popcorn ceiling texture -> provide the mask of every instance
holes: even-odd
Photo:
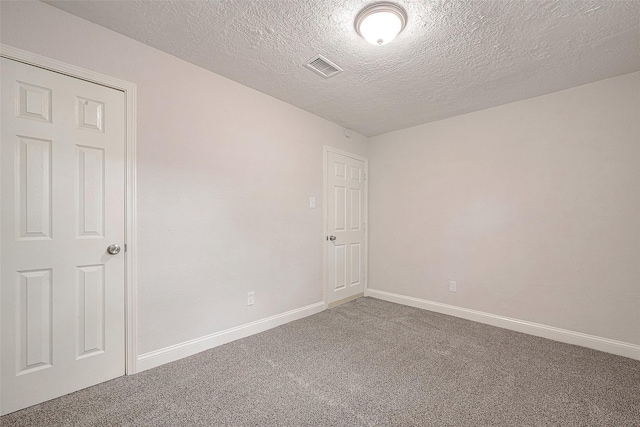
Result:
[[[640,70],[640,1],[571,1],[567,0],[545,1],[396,1],[408,11],[408,26],[396,40],[382,47],[370,45],[356,34],[353,21],[358,11],[370,2],[358,0],[180,1],[93,1],[51,1],[47,3],[161,50],[368,136],[375,135],[523,99]],[[344,69],[343,73],[327,80],[301,66],[319,52]]]

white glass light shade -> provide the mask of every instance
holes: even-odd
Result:
[[[392,3],[377,3],[363,9],[358,15],[355,22],[356,30],[365,40],[374,45],[383,45],[394,39],[404,28],[406,24],[406,12],[399,6]]]

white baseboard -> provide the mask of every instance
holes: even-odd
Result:
[[[325,309],[325,302],[320,302],[283,313],[225,330],[164,348],[147,353],[138,356],[137,363],[137,372],[141,372],[209,349],[220,345],[264,331],[320,312]]]
[[[373,289],[367,289],[364,295],[378,299],[445,314],[524,333],[561,342],[585,347],[634,359],[640,360],[640,345],[595,336],[540,324],[506,317],[460,307]]]

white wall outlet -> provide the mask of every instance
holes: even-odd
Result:
[[[455,281],[450,281],[449,284],[449,291],[452,292],[457,292],[457,282]]]
[[[255,293],[253,292],[248,292],[247,295],[247,305],[250,306],[254,305],[255,301]]]
[[[309,207],[311,208],[315,208],[316,206],[316,201],[315,197],[310,197],[309,200]]]

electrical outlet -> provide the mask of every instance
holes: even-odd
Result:
[[[247,297],[247,305],[250,306],[254,305],[255,301],[255,293],[253,292],[248,292]]]
[[[449,284],[449,291],[452,292],[457,292],[457,282],[455,281],[450,281]]]
[[[316,207],[316,201],[315,197],[310,197],[309,200],[309,207],[313,209],[314,208]]]

